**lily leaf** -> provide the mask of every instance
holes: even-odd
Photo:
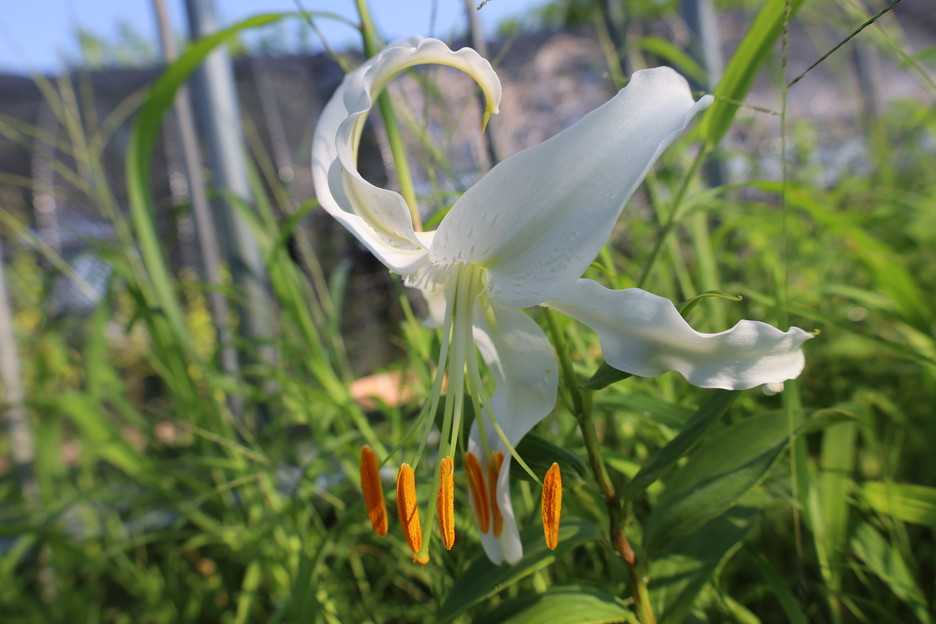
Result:
[[[643,466],[627,486],[625,498],[633,498],[655,481],[693,448],[697,445],[711,424],[724,414],[737,397],[739,393],[730,391],[716,391],[695,413],[680,433],[651,457]]]
[[[747,492],[762,480],[790,438],[788,423],[773,413],[746,419],[721,429],[699,447],[686,464],[672,475],[666,482],[666,489],[647,521],[646,549],[655,552],[666,551],[669,545],[679,538],[695,532],[736,503]]]
[[[437,615],[437,620],[441,622],[449,622],[477,604],[553,563],[558,557],[582,544],[595,541],[601,537],[602,532],[596,525],[581,519],[569,518],[564,520],[559,533],[559,545],[555,551],[547,550],[540,525],[530,527],[522,533],[522,541],[525,545],[524,557],[517,564],[499,566],[494,564],[481,552],[468,568],[454,584],[453,589],[446,598]]]
[[[749,530],[756,510],[749,508],[740,508],[729,511],[706,524],[703,531],[675,543],[666,556],[653,560],[650,570],[651,583],[650,587],[651,599],[661,615],[660,622],[678,623],[688,615],[697,597],[707,583],[713,579],[717,567],[739,547]]]
[[[863,522],[855,530],[850,543],[852,550],[863,563],[888,586],[893,593],[911,608],[919,621],[926,623],[932,622],[925,595],[917,583],[910,568],[898,549],[886,540],[879,531],[869,524]]]
[[[866,482],[862,487],[862,495],[867,504],[878,513],[886,514],[905,522],[936,528],[936,488],[912,484],[879,482]]]
[[[504,624],[537,624],[547,621],[551,624],[607,624],[621,622],[637,622],[636,618],[625,602],[603,590],[596,587],[584,585],[552,586],[546,592],[530,596],[526,595],[507,602],[479,620],[490,622],[500,622]]]
[[[590,390],[599,390],[618,382],[631,377],[631,374],[618,370],[604,361],[595,372],[588,380],[584,382],[583,387]]]
[[[549,468],[553,462],[558,463],[565,479],[570,477],[574,474],[579,478],[587,476],[587,467],[584,461],[577,455],[568,449],[558,446],[535,434],[527,434],[516,447],[518,453],[536,474],[543,475]],[[519,470],[512,473],[518,477],[531,480],[525,471]]]

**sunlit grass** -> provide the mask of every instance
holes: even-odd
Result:
[[[115,269],[106,295],[87,318],[54,319],[46,314],[47,267],[61,270],[56,254],[19,235],[24,214],[4,219],[5,265],[35,453],[25,473],[7,462],[0,488],[0,610],[14,621],[436,622],[441,621],[618,621],[632,610],[632,576],[608,543],[608,509],[592,474],[567,389],[553,414],[517,449],[538,474],[558,459],[565,482],[562,531],[554,554],[542,545],[538,485],[516,469],[512,497],[528,550],[520,565],[495,568],[483,556],[463,483],[456,485],[456,548],[446,553],[434,539],[429,567],[415,566],[396,522],[385,539],[372,535],[357,483],[359,448],[366,442],[393,468],[425,441],[412,427],[432,384],[438,335],[421,323],[401,285],[396,294],[403,322],[390,340],[400,355],[380,373],[390,382],[376,399],[360,394],[340,331],[343,310],[368,303],[346,298],[346,267],[325,275],[313,254],[295,261],[287,245],[298,224],[316,205],[290,196],[253,144],[255,205],[237,205],[258,237],[278,313],[274,360],[257,359],[242,380],[219,367],[205,284],[171,270],[152,224],[148,161],[175,89],[203,57],[194,47],[162,79],[137,111],[128,160],[130,217],[117,208],[101,157],[107,123],[89,129],[68,83],[44,83],[42,91],[69,132],[59,168],[115,226],[116,241],[100,250]],[[831,181],[816,163],[812,121],[789,118],[787,179],[747,178],[713,190],[691,174],[728,133],[754,73],[777,44],[787,4],[772,1],[751,32],[764,39],[739,48],[706,125],[664,158],[589,273],[620,288],[638,284],[682,303],[710,287],[738,298],[707,298],[688,313],[695,327],[723,330],[739,318],[761,318],[821,331],[807,346],[807,371],[778,396],[756,391],[727,396],[693,388],[676,375],[618,381],[590,395],[605,462],[635,521],[627,526],[659,621],[784,621],[929,622],[933,611],[936,505],[932,446],[936,436],[936,218],[933,211],[936,123],[930,101],[899,101],[853,128],[866,136],[868,172],[844,170]],[[596,338],[582,326],[558,316],[551,320],[568,344],[575,376],[586,380],[602,363]],[[404,135],[420,123],[420,113],[395,100]],[[442,178],[450,169],[434,151],[420,167]],[[29,142],[35,133],[3,123],[5,138]],[[419,501],[429,500],[431,478],[416,477]],[[741,107],[746,123],[776,117]],[[741,152],[757,173],[762,155]],[[226,33],[276,19],[261,16]],[[236,304],[239,293],[228,283],[224,293]],[[205,54],[224,37],[200,44]],[[245,344],[247,354],[269,345]]]

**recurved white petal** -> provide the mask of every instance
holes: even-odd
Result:
[[[477,323],[474,329],[475,342],[495,379],[496,389],[491,401],[492,413],[511,445],[515,447],[526,433],[551,412],[556,402],[558,379],[558,365],[554,350],[537,324],[522,311],[494,305],[491,315],[476,314]],[[512,461],[510,451],[488,423],[485,428],[489,448],[492,452],[501,451],[504,455],[504,460],[498,475],[495,496],[503,518],[503,529],[499,538],[493,534],[493,529],[482,536],[482,543],[489,558],[495,563],[516,563],[522,556],[522,548],[510,497],[509,474]],[[470,434],[469,447],[479,457],[483,457],[479,426],[476,418]]]
[[[764,322],[742,320],[729,330],[716,333],[700,333],[689,326],[669,300],[636,288],[613,291],[593,281],[581,279],[567,284],[546,304],[587,324],[598,333],[605,360],[619,370],[643,377],[655,376],[670,370],[679,372],[692,384],[705,388],[742,389],[797,378],[804,366],[802,344],[813,335],[795,326],[784,332]]]
[[[686,80],[668,66],[634,72],[629,84],[613,98],[567,129],[539,145],[519,153],[497,165],[461,197],[439,227],[431,248],[431,256],[439,262],[478,262],[489,269],[491,295],[501,304],[522,307],[538,304],[549,298],[552,285],[579,277],[604,245],[620,212],[657,157],[684,130],[694,116],[709,105],[710,96],[694,102]]]
[[[473,50],[465,48],[453,53],[442,41],[434,39],[413,39],[391,45],[347,75],[322,112],[313,138],[312,167],[317,198],[325,210],[338,220],[390,269],[405,274],[421,266],[426,256],[426,245],[415,232],[406,203],[398,193],[375,186],[364,179],[357,170],[357,149],[367,116],[380,92],[393,77],[409,67],[426,64],[442,64],[462,70],[480,84],[486,100],[488,112],[497,112],[501,91],[500,83],[490,64]]]

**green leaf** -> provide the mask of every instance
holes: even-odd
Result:
[[[863,498],[870,507],[879,513],[891,516],[905,522],[936,528],[936,488],[911,484],[883,482],[879,481],[864,483],[861,490]]]
[[[862,560],[869,570],[886,583],[893,593],[910,607],[920,622],[928,623],[932,621],[924,594],[915,580],[909,567],[898,549],[891,544],[873,527],[865,522],[856,528],[850,542],[852,551]]]
[[[787,621],[791,624],[807,624],[809,620],[806,616],[795,595],[788,586],[788,582],[781,575],[767,558],[759,554],[754,554],[754,561],[760,570],[769,590],[779,602],[786,616]]]
[[[787,421],[772,413],[745,419],[723,428],[703,443],[690,457],[688,462],[666,480],[666,489],[647,520],[646,547],[648,551],[663,551],[676,539],[694,532],[735,504],[747,492],[764,478],[775,460],[786,445],[790,436]]]
[[[552,624],[607,624],[621,622],[638,622],[625,602],[601,589],[585,585],[551,586],[546,592],[530,596],[525,595],[507,602],[478,621],[499,622],[503,624],[538,624],[545,622]]]
[[[856,421],[852,420],[829,426],[824,433],[818,470],[808,464],[811,485],[806,493],[806,517],[811,528],[821,574],[827,589],[825,595],[835,622],[841,620],[841,591],[846,548],[849,510],[849,494],[853,483],[850,476],[853,468],[857,428]]]
[[[803,4],[803,0],[769,0],[763,7],[728,63],[715,91],[715,101],[708,110],[702,122],[703,129],[709,148],[716,146],[730,127],[739,106],[746,96],[763,61],[772,54],[774,44],[782,32],[787,9],[792,17]]]
[[[849,496],[852,483],[850,475],[854,466],[857,425],[853,420],[828,427],[824,433],[820,461],[820,473],[809,493],[810,512],[809,516],[822,575],[830,590],[830,600],[835,600],[841,589],[843,559],[847,537],[849,506]]]
[[[681,432],[651,457],[643,466],[627,486],[624,499],[633,498],[655,481],[667,470],[674,466],[678,460],[696,446],[711,424],[724,414],[738,396],[738,392],[716,391],[710,397],[695,413]]]
[[[691,56],[669,41],[660,37],[652,36],[645,36],[638,39],[638,45],[644,50],[659,57],[666,62],[676,66],[681,72],[695,82],[700,84],[706,82],[706,72]]]
[[[560,556],[582,544],[598,540],[603,532],[595,525],[581,519],[570,518],[564,519],[559,534],[559,544],[555,552],[546,549],[541,526],[529,527],[521,536],[524,546],[524,556],[515,566],[505,565],[498,566],[490,562],[482,552],[454,584],[437,615],[437,620],[441,622],[451,621],[473,606],[522,580],[533,573],[550,565]]]
[[[139,480],[147,480],[148,463],[145,457],[127,442],[114,425],[103,415],[99,404],[88,395],[75,392],[68,392],[55,399],[55,404],[74,424],[80,432],[83,441],[87,443],[88,452],[94,456],[104,459],[128,475]]]
[[[603,361],[599,367],[588,380],[583,383],[583,387],[590,390],[599,390],[618,382],[631,377],[631,374],[618,370],[607,363]]]
[[[699,593],[713,578],[720,563],[737,549],[748,532],[756,510],[748,508],[739,508],[730,511],[711,521],[697,534],[676,542],[665,556],[653,559],[650,569],[650,590],[652,602],[660,615],[659,621],[675,624],[683,620],[689,613]]]
[[[527,434],[516,447],[517,452],[537,475],[544,475],[553,462],[559,463],[564,479],[570,478],[573,474],[581,479],[586,476],[588,471],[586,464],[580,457],[568,449],[558,446],[535,434]],[[532,480],[523,469],[511,472],[518,477]]]
[[[835,204],[830,199],[812,189],[797,187],[787,189],[786,196],[790,203],[805,212],[844,241],[846,250],[851,252],[871,271],[880,290],[888,295],[897,306],[902,317],[921,331],[928,333],[935,314],[930,297],[926,296],[910,269],[897,252],[877,238],[868,233],[866,226],[858,221],[851,214],[833,210],[828,207]],[[766,192],[780,193],[784,190],[778,182],[759,182],[752,186]]]
[[[632,393],[603,393],[594,397],[594,405],[604,408],[629,411],[660,424],[675,430],[683,428],[694,414],[692,409],[663,400],[655,396],[639,392]]]
[[[274,23],[289,14],[279,13],[260,15],[244,20],[196,41],[175,61],[170,65],[151,88],[134,122],[127,152],[126,173],[131,220],[149,280],[159,305],[165,312],[175,333],[183,344],[188,345],[190,340],[181,309],[153,222],[154,207],[151,192],[151,163],[156,143],[167,112],[173,104],[178,90],[211,52],[219,46],[230,41],[243,30]]]

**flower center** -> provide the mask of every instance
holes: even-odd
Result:
[[[443,396],[442,389],[447,379],[447,390],[444,395],[438,469],[435,485],[425,511],[427,517],[435,510],[444,548],[451,551],[455,542],[455,487],[454,454],[457,447],[462,449],[472,508],[481,533],[500,538],[504,532],[505,518],[498,495],[498,483],[508,451],[529,473],[529,468],[518,456],[495,419],[490,402],[486,400],[473,333],[475,315],[483,315],[486,325],[495,326],[496,319],[487,295],[485,270],[477,265],[456,263],[427,267],[406,281],[408,285],[444,291],[446,302],[438,364],[429,397],[424,405],[414,431],[422,431],[421,446],[413,466],[403,462],[398,472],[396,484],[397,515],[415,562],[426,565],[433,522],[421,523],[417,501],[414,470],[424,450],[429,430],[434,422]],[[387,519],[376,457],[366,446],[361,453],[361,483],[367,511],[375,534],[386,535]],[[558,466],[554,465],[545,481],[542,502],[542,514],[547,546],[554,549],[557,542],[562,493]],[[478,434],[468,449],[461,437],[466,392],[472,404]]]

